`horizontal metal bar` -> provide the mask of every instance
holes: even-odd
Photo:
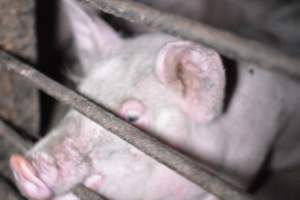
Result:
[[[134,146],[147,154],[161,163],[167,166],[193,182],[200,186],[207,191],[225,200],[243,200],[250,199],[250,197],[243,194],[230,184],[226,183],[211,173],[205,170],[205,166],[180,153],[147,134],[125,122],[103,108],[89,101],[75,92],[50,79],[33,68],[10,55],[0,50],[0,66],[19,74],[29,80],[46,93],[63,103],[68,105],[77,110],[81,113],[99,124],[103,127]]]
[[[298,79],[300,78],[300,59],[295,57],[290,56],[284,53],[271,48],[258,42],[240,37],[232,33],[214,28],[204,24],[190,20],[186,18],[178,16],[172,14],[164,13],[150,7],[137,2],[120,0],[77,0],[90,5],[105,12],[121,17],[130,21],[150,26],[172,35],[181,37],[193,41],[201,43],[215,49],[219,52],[231,58],[249,61],[257,64],[261,68],[278,71],[289,75]]]

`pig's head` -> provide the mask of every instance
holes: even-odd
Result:
[[[78,58],[83,68],[84,76],[78,87],[81,92],[95,101],[117,113],[129,121],[140,124],[147,129],[152,129],[162,133],[166,128],[155,127],[159,122],[171,124],[181,121],[171,114],[187,117],[191,121],[203,124],[208,123],[217,117],[222,112],[225,81],[224,69],[219,55],[213,50],[200,45],[163,34],[147,34],[136,38],[124,40],[107,24],[96,16],[90,16],[81,8],[72,1],[68,0],[65,7],[71,26]]]
[[[180,143],[180,138],[185,138],[191,123],[205,124],[214,120],[221,113],[224,91],[224,70],[220,58],[217,53],[200,45],[187,41],[183,41],[167,35],[159,34],[149,34],[130,40],[124,40],[118,45],[122,47],[112,56],[97,62],[94,69],[84,78],[79,86],[79,90],[87,96],[103,105],[133,124],[139,126],[161,138],[172,141],[178,139],[179,141],[173,141],[177,144]]]
[[[185,149],[184,141],[188,139],[192,124],[207,124],[216,118],[222,110],[225,80],[223,67],[220,57],[216,52],[201,45],[162,34],[148,34],[132,39],[121,39],[112,28],[98,18],[91,16],[73,1],[69,0],[63,0],[64,8],[71,26],[77,54],[85,75],[81,80],[78,88],[80,92],[119,115],[129,122],[140,127],[175,146]],[[52,195],[54,184],[64,165],[57,166],[56,156],[43,155],[29,160],[21,156],[14,155],[11,159],[11,166],[14,172],[19,188],[25,196],[35,199],[47,199]],[[78,161],[77,169],[81,162],[77,159],[67,158],[72,161]],[[85,131],[82,127],[86,127],[89,125],[83,125],[78,129]],[[87,119],[80,123],[91,123]],[[39,163],[40,167],[36,167],[33,163]],[[86,171],[77,173],[83,176]],[[90,137],[87,132],[84,137]],[[50,177],[56,175],[56,180]],[[50,176],[46,174],[51,172]]]

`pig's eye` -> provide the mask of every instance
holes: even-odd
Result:
[[[145,107],[144,106],[139,100],[135,99],[130,99],[124,102],[123,103],[121,109],[121,115],[124,119],[130,123],[138,123],[143,115],[145,111]]]

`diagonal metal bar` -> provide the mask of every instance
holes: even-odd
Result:
[[[77,110],[81,113],[99,124],[103,127],[124,140],[136,147],[161,163],[167,166],[196,184],[200,186],[207,191],[217,196],[221,199],[228,200],[247,200],[251,198],[243,194],[230,184],[223,181],[208,171],[205,166],[180,153],[147,134],[125,122],[114,115],[83,97],[54,81],[50,79],[33,68],[10,55],[0,50],[0,67],[5,67],[29,80],[46,93],[63,103],[68,105]]]
[[[232,33],[217,29],[201,23],[190,20],[189,19],[171,14],[167,14],[137,2],[120,0],[77,0],[86,3],[93,7],[125,19],[129,21],[142,24],[147,25],[172,35],[181,37],[186,39],[204,44],[231,58],[240,59],[256,63],[260,67],[266,69],[273,70],[287,74],[295,78],[300,79],[300,59],[295,57],[290,56],[284,53],[255,41],[240,37]]]

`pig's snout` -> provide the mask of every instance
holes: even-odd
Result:
[[[45,183],[41,180],[36,171],[31,163],[22,156],[20,155],[15,154],[11,156],[10,161],[10,166],[12,170],[15,177],[16,182],[22,194],[29,198],[42,200],[43,199],[48,199],[52,196],[52,192],[51,191]]]

